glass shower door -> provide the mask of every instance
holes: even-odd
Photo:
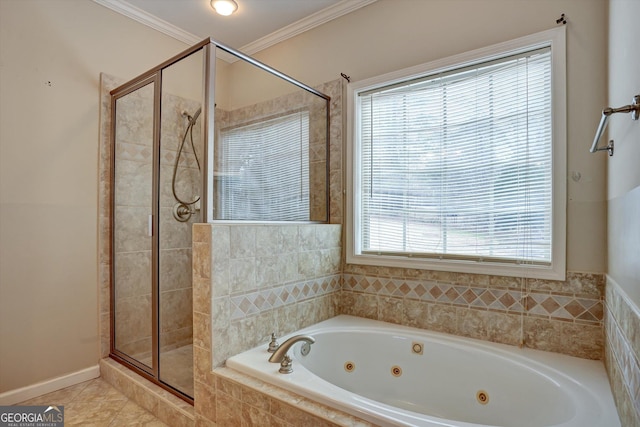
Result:
[[[154,201],[153,188],[154,128],[153,124],[155,80],[146,80],[115,100],[114,142],[113,193],[113,242],[112,246],[113,278],[113,349],[145,371],[152,371],[154,342],[153,325],[154,275],[152,218]]]
[[[202,51],[198,51],[162,70],[159,181],[159,326],[159,380],[189,396],[193,396],[193,344],[192,267],[192,223],[202,222],[201,207],[202,166],[204,162],[201,109],[202,105],[203,59]]]
[[[113,171],[112,226],[112,356],[135,368],[148,378],[184,398],[193,397],[193,332],[191,260],[192,226],[194,222],[201,222],[200,203],[204,149],[201,112],[203,89],[203,53],[200,49],[127,86],[122,86],[112,92]]]

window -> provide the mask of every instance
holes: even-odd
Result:
[[[219,218],[236,220],[309,221],[309,114],[306,110],[295,113],[220,131],[219,184]]]
[[[348,262],[504,275],[564,278],[565,165],[564,100],[563,31],[552,30],[529,37],[420,67],[352,85],[349,98],[352,122],[350,152],[350,193],[353,197],[349,218]]]

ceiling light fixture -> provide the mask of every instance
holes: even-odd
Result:
[[[232,14],[238,10],[238,4],[233,0],[211,0],[210,3],[211,7],[220,15],[227,16]]]

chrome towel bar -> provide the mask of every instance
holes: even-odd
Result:
[[[606,147],[596,147],[607,125],[610,116],[615,113],[627,113],[632,112],[632,120],[638,120],[640,116],[640,95],[635,95],[633,98],[632,104],[617,108],[612,108],[608,107],[603,110],[600,122],[598,126],[594,140],[590,150],[591,154],[600,151],[608,151],[610,157],[614,152],[614,141],[611,139]]]

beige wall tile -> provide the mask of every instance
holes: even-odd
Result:
[[[195,385],[195,392],[194,407],[197,414],[207,419],[215,422],[217,418],[217,405],[218,395],[215,389],[206,384],[196,380]]]

